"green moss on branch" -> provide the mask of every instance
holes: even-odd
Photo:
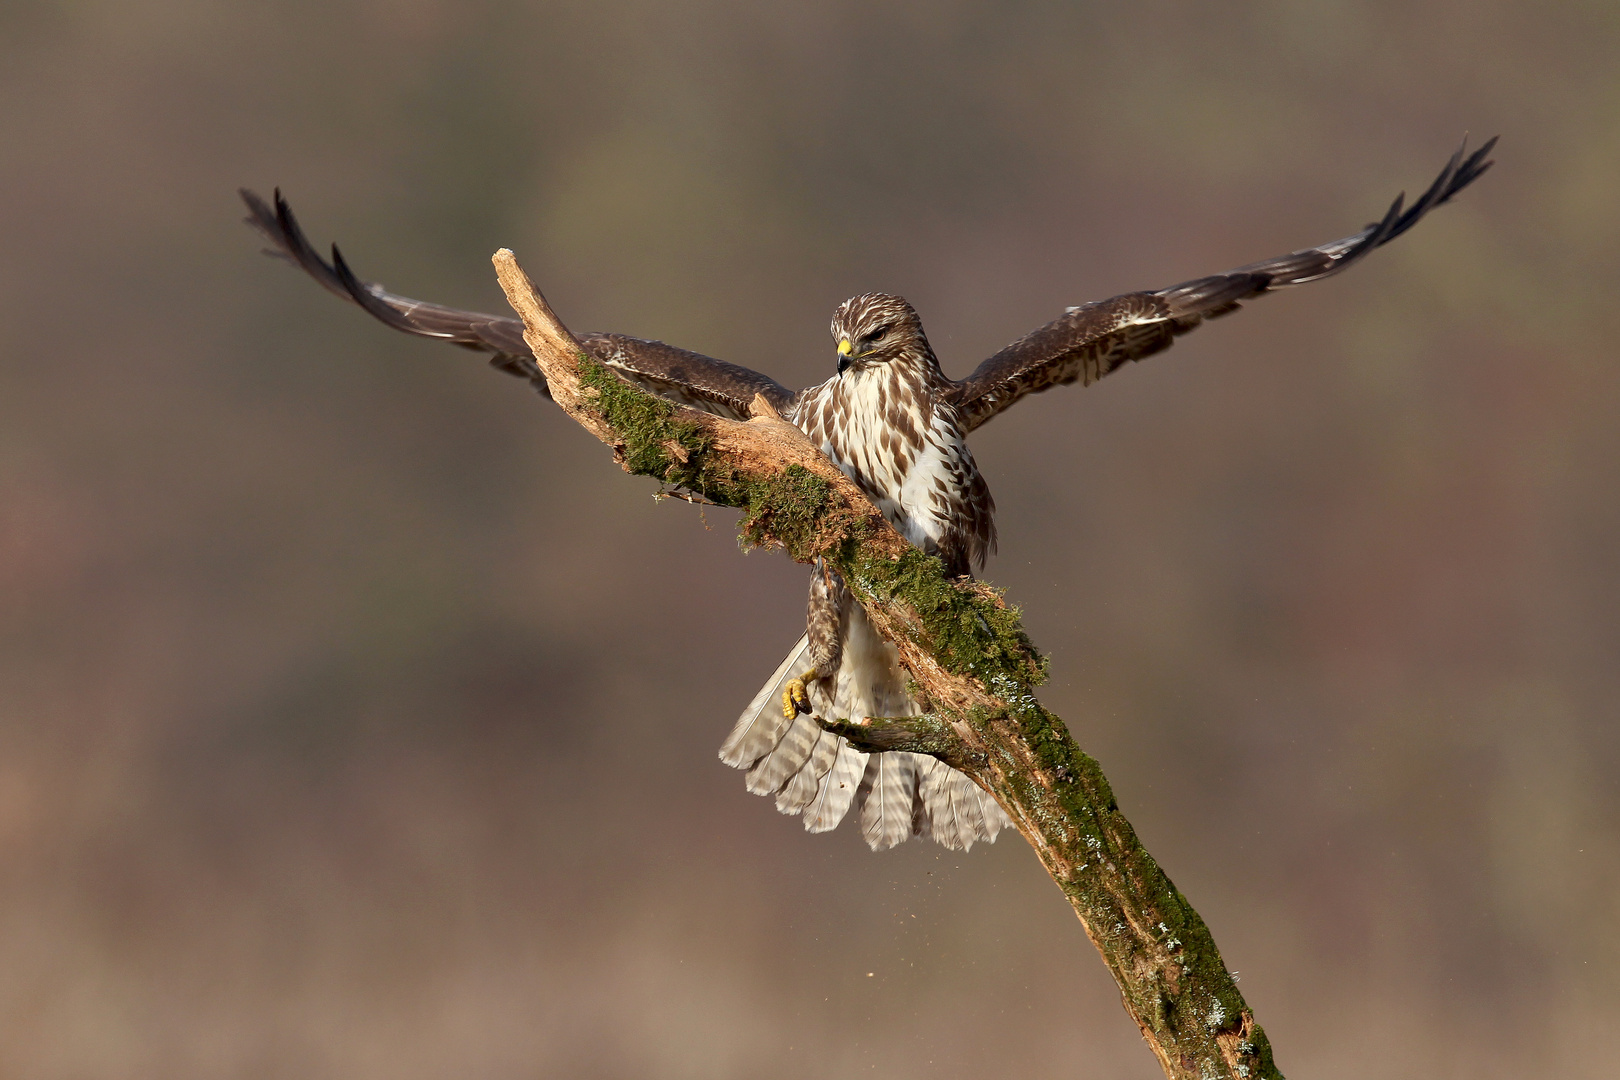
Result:
[[[843,542],[851,528],[846,520],[843,530],[832,537],[823,537],[834,502],[832,485],[800,465],[789,465],[780,475],[747,484],[746,515],[740,526],[743,540],[750,546],[780,545],[801,562],[812,559],[825,547]]]
[[[618,434],[617,454],[627,471],[692,491],[713,502],[746,511],[740,527],[743,541],[750,546],[781,546],[797,561],[812,561],[827,547],[851,541],[858,515],[835,515],[838,508],[831,484],[800,465],[790,465],[780,473],[766,477],[750,476],[736,470],[713,452],[713,436],[701,425],[680,419],[674,404],[628,383],[608,367],[582,353],[579,363],[579,380],[603,418]]]
[[[716,501],[716,494],[702,486],[702,466],[712,446],[712,437],[700,426],[677,418],[675,405],[632,385],[604,365],[583,353],[579,357],[579,379],[584,392],[621,440],[616,449],[625,468],[632,473],[651,476],[669,484],[685,487]]]
[[[869,718],[857,723],[847,720],[823,720],[820,725],[826,730],[845,737],[856,749],[866,752],[903,751],[931,755],[949,761],[962,759],[963,742],[947,721],[936,715],[925,715],[894,718]]]
[[[1015,709],[1038,708],[1031,691],[1046,679],[1048,667],[1022,628],[1019,609],[1006,603],[1000,590],[981,582],[947,577],[941,561],[914,548],[894,559],[872,554],[851,543],[833,559],[849,584],[865,599],[883,602],[901,601],[915,613],[920,623],[918,640],[950,673],[979,680],[990,692],[1007,701]]]

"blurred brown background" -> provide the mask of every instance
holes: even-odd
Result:
[[[488,255],[511,245],[571,326],[663,338],[808,384],[833,370],[826,320],[840,298],[874,288],[909,296],[952,375],[1072,303],[1173,282],[1345,234],[1428,182],[1465,132],[1503,135],[1498,166],[1476,188],[1343,278],[1268,300],[1095,387],[1034,398],[975,439],[999,506],[1003,554],[989,566],[1054,662],[1044,697],[1107,768],[1127,815],[1211,926],[1293,1077],[1612,1077],[1620,1047],[1620,391],[1612,294],[1620,269],[1620,12],[1614,3],[859,3],[5,0],[0,35],[0,1076],[36,1078],[1157,1077],[1158,1071],[1068,908],[1018,836],[960,857],[919,842],[873,856],[850,828],[810,837],[715,760],[720,738],[801,629],[804,571],[773,554],[738,555],[729,514],[663,502],[546,402],[462,352],[393,334],[257,252],[233,189],[282,185],[316,240],[339,239],[359,271],[411,295],[502,311]]]

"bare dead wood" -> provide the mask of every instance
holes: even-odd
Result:
[[[748,510],[743,531],[755,542],[780,545],[796,560],[825,559],[839,569],[883,637],[895,644],[928,715],[864,723],[830,722],[826,725],[865,750],[912,749],[939,757],[970,775],[1002,804],[1070,902],[1120,987],[1123,1003],[1171,1080],[1279,1078],[1268,1040],[1235,985],[1205,924],[1146,851],[1118,807],[1101,767],[1075,744],[1061,720],[1043,708],[1033,694],[1045,667],[1000,594],[981,582],[946,580],[937,560],[922,556],[803,434],[758,397],[749,422],[731,421],[669,403],[631,387],[591,361],[524,274],[510,251],[502,248],[492,261],[557,404],[610,448],[626,470],[646,473],[707,500]]]

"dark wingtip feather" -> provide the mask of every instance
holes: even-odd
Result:
[[[1418,200],[1380,243],[1387,242],[1404,233],[1432,209],[1446,203],[1485,173],[1495,162],[1486,159],[1500,137],[1494,136],[1472,154],[1467,154],[1467,141],[1466,137],[1445,168],[1422,197]]]
[[[1445,196],[1448,198],[1476,180],[1495,164],[1493,160],[1485,160],[1498,142],[1500,136],[1493,136],[1488,140],[1466,160],[1453,183],[1452,190]]]
[[[342,255],[338,245],[334,243],[331,248],[332,263],[337,279],[344,287],[347,294],[358,303],[364,306],[366,298],[369,294],[348,265]]]
[[[369,313],[387,325],[410,333],[434,337],[444,337],[449,335],[433,333],[419,327],[397,309],[376,296],[366,284],[360,281],[345,261],[338,247],[335,243],[332,247],[332,264],[336,278],[348,296]]]
[[[243,219],[245,223],[262,232],[266,230],[266,222],[273,222],[273,215],[263,199],[250,189],[242,187],[238,189],[239,197],[243,200],[249,211],[249,215]]]
[[[1401,219],[1406,197],[1404,190],[1396,196],[1373,235],[1378,238],[1380,243],[1387,238],[1389,233]]]
[[[285,262],[297,264],[285,247],[278,233],[274,210],[255,192],[245,187],[238,189],[238,193],[250,212],[242,221],[275,246],[260,249],[262,254]]]
[[[322,260],[309,243],[278,186],[274,189],[272,202],[268,203],[248,188],[238,190],[250,212],[246,222],[274,245],[275,250],[265,252],[273,257],[284,259],[297,265],[329,291],[348,299],[348,294],[332,268]]]

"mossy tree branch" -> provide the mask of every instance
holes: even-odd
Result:
[[[970,754],[967,745],[958,735],[950,723],[933,713],[920,716],[893,718],[865,718],[861,721],[841,720],[820,720],[824,729],[844,737],[858,750],[865,752],[903,751],[931,755],[957,767],[969,762]]]
[[[882,636],[896,645],[927,716],[827,725],[866,749],[910,749],[933,754],[967,773],[1002,804],[1069,901],[1120,987],[1123,1003],[1171,1080],[1280,1078],[1267,1039],[1234,983],[1206,926],[1148,853],[1119,809],[1101,767],[1074,743],[1062,721],[1042,707],[1033,694],[1047,668],[999,591],[979,581],[947,579],[940,562],[908,544],[853,484],[795,428],[757,397],[748,423],[689,410],[635,388],[586,355],[507,251],[494,255],[497,274],[558,405],[612,449],[621,467],[743,512],[742,533],[752,545],[781,547],[798,562],[825,559],[841,572]]]

